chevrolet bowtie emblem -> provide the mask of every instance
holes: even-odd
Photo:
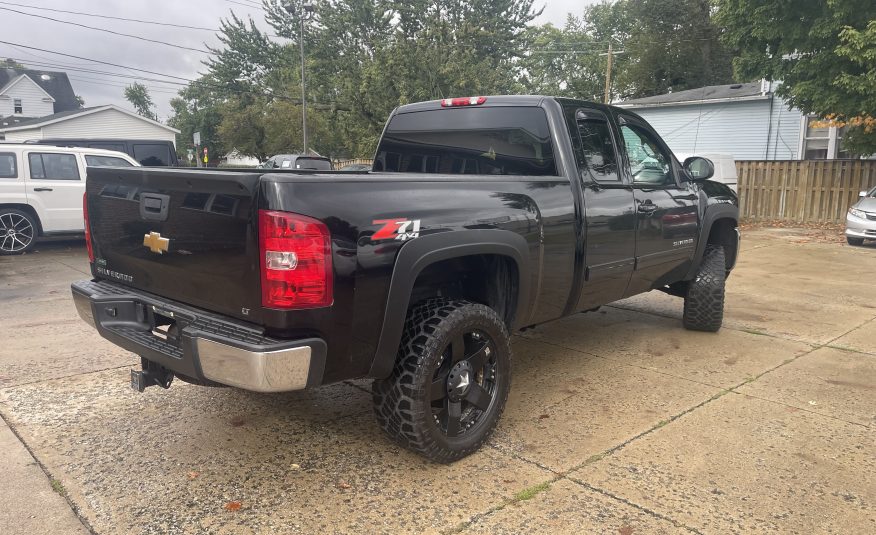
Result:
[[[152,253],[162,254],[168,251],[170,239],[161,237],[160,233],[151,232],[148,234],[144,235],[143,245],[149,248]]]

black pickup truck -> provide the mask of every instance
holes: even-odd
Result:
[[[709,181],[713,165],[700,157],[679,163],[654,130],[635,113],[594,103],[541,96],[488,96],[424,102],[400,107],[389,117],[370,172],[113,168],[89,168],[85,198],[87,241],[93,278],[72,284],[77,311],[104,337],[141,357],[142,370],[132,370],[132,387],[168,386],[174,377],[194,384],[235,387],[262,392],[291,391],[354,378],[373,378],[373,400],[378,424],[400,444],[438,462],[451,462],[481,447],[496,425],[509,393],[512,367],[510,333],[654,289],[684,298],[684,327],[717,332],[722,322],[725,279],[734,265],[739,247],[737,197],[727,186]]]

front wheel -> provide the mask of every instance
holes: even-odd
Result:
[[[855,246],[859,246],[863,245],[864,240],[863,238],[847,237],[847,241],[849,245]]]
[[[431,299],[410,309],[395,366],[389,378],[374,381],[372,388],[375,413],[379,425],[397,443],[436,462],[449,463],[467,456],[480,448],[495,428],[505,405],[510,387],[511,369],[510,337],[504,323],[495,311],[486,306],[461,300]]]
[[[37,226],[36,222],[32,216],[26,212],[11,208],[0,208],[0,255],[9,255],[22,254],[29,251],[34,245],[37,234]]]
[[[686,329],[700,331],[715,332],[719,330],[722,324],[724,307],[726,270],[725,255],[723,247],[715,245],[708,245],[705,250],[695,278],[688,283],[684,301],[683,324]]]

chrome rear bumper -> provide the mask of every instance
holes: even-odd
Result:
[[[298,390],[320,385],[322,381],[327,350],[325,342],[319,338],[284,340],[268,337],[258,327],[114,283],[103,281],[77,281],[71,288],[76,308],[81,318],[95,328],[99,334],[117,345],[177,374],[258,392],[277,392]],[[173,336],[156,329],[156,325],[174,324]]]

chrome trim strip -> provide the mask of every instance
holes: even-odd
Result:
[[[227,385],[258,392],[278,392],[304,389],[307,384],[310,369],[312,350],[311,346],[306,346],[267,352],[255,352],[249,351],[204,338],[198,337],[196,343],[202,372],[206,378]]]

